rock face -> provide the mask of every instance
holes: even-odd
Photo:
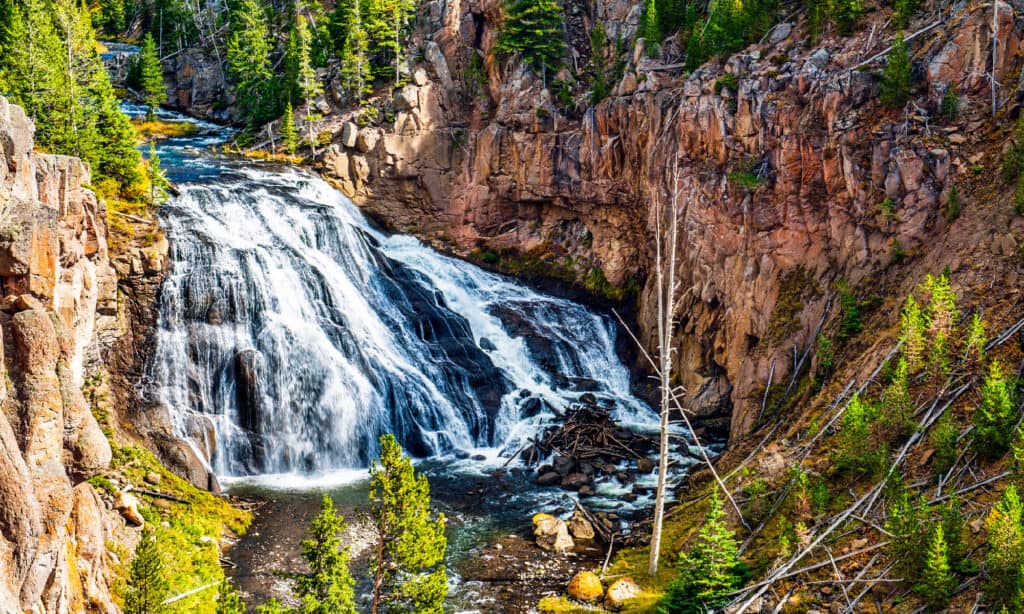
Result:
[[[514,63],[499,62],[492,51],[500,15],[499,0],[460,4],[441,1],[431,11],[429,26],[417,33],[428,80],[417,79],[394,94],[388,104],[395,120],[361,128],[353,141],[350,127],[320,159],[321,169],[372,216],[392,228],[432,237],[466,254],[494,252],[515,273],[516,258],[535,255],[555,277],[621,288],[639,287],[637,318],[645,344],[652,350],[656,303],[651,272],[658,221],[673,204],[680,213],[679,275],[682,286],[676,339],[680,381],[688,390],[687,404],[707,423],[737,438],[753,426],[771,372],[776,383],[791,376],[793,359],[813,343],[813,329],[836,298],[836,282],[844,280],[854,287],[891,264],[895,252],[921,250],[950,227],[940,212],[956,170],[969,167],[962,143],[927,124],[922,114],[887,112],[878,105],[877,76],[854,66],[890,43],[890,34],[868,40],[869,25],[858,35],[808,47],[791,27],[778,29],[765,42],[687,75],[646,58],[638,45],[611,97],[577,115],[561,110],[542,80]],[[992,64],[986,10],[959,5],[946,24],[912,46],[928,88],[921,103],[936,105],[950,83],[961,93],[983,93]],[[611,37],[636,31],[639,4],[602,0],[594,6],[572,5],[591,23],[600,20]],[[1015,75],[1021,70],[1021,24],[1005,6],[1000,18],[996,75]],[[571,41],[581,67],[590,49],[585,41]],[[889,197],[896,211],[886,215],[878,204]],[[722,86],[723,73],[734,75],[736,86]]]
[[[106,208],[88,188],[90,169],[77,158],[32,153],[34,128],[21,109],[0,97],[0,329],[5,380],[0,386],[0,536],[0,612],[65,612],[82,610],[88,603],[101,612],[117,611],[110,597],[107,542],[110,535],[109,515],[86,480],[110,464],[111,449],[80,389],[87,369],[95,364],[100,350],[97,340],[113,323],[116,312],[116,279],[107,257]]]

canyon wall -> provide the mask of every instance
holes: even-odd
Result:
[[[420,63],[410,67],[410,83],[395,92],[377,121],[361,110],[334,120],[336,141],[318,160],[322,171],[378,221],[395,230],[412,232],[502,270],[560,277],[603,293],[640,287],[636,317],[644,344],[652,351],[657,303],[652,272],[655,234],[673,202],[680,214],[679,273],[681,280],[677,336],[679,381],[688,388],[687,402],[709,425],[738,438],[751,430],[768,386],[788,380],[823,317],[837,314],[837,283],[869,290],[873,279],[907,254],[922,254],[952,227],[942,213],[951,185],[967,182],[979,159],[973,145],[994,135],[982,135],[989,71],[1001,82],[1001,105],[1012,109],[1016,104],[1022,25],[1009,5],[999,5],[996,65],[992,71],[990,7],[961,3],[951,9],[925,8],[907,32],[940,22],[910,43],[916,80],[914,104],[903,110],[886,110],[878,103],[878,63],[860,64],[886,49],[895,34],[884,27],[887,8],[869,13],[858,34],[809,45],[798,24],[779,23],[758,43],[718,64],[684,74],[670,39],[659,62],[646,56],[642,39],[627,55],[624,73],[606,100],[589,108],[577,87],[573,111],[556,101],[553,84],[492,53],[501,12],[499,1],[434,0],[421,14],[415,42]],[[582,71],[590,52],[586,32],[599,19],[613,42],[620,31],[627,40],[635,31],[640,5],[611,0],[594,7],[570,2],[565,6],[573,64]],[[954,123],[940,120],[938,102],[951,84],[963,98],[964,110]],[[553,78],[569,80],[568,70]]]
[[[104,341],[111,338],[117,321],[117,281],[108,257],[105,206],[88,187],[91,172],[77,157],[33,153],[34,126],[21,109],[0,97],[0,309],[1,359],[6,374],[0,384],[0,519],[0,612],[116,612],[109,585],[115,556],[106,545],[125,524],[117,513],[109,510],[86,480],[109,466],[112,450],[81,390],[87,373],[95,369]]]

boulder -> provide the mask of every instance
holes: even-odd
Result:
[[[638,597],[642,592],[641,587],[630,577],[624,577],[617,580],[610,585],[605,596],[604,603],[605,607],[612,610],[618,610],[622,609],[627,601]]]
[[[654,461],[646,458],[642,458],[637,460],[637,470],[642,473],[650,473],[654,470],[655,466]]]
[[[152,485],[158,485],[162,482],[162,477],[159,473],[153,472],[148,472],[144,478],[144,481]]]
[[[346,121],[342,126],[341,135],[341,142],[344,147],[349,148],[356,147],[359,130],[358,126],[354,123],[350,121]]]
[[[559,484],[562,478],[558,473],[551,471],[539,474],[535,482],[539,485],[544,486],[551,486]]]
[[[568,526],[569,531],[573,538],[578,539],[589,540],[594,539],[595,535],[594,529],[590,522],[583,516],[581,512],[576,511],[569,521]]]
[[[356,148],[363,153],[368,153],[374,150],[380,140],[380,134],[377,129],[370,128],[359,131],[357,138],[356,143]]]
[[[559,455],[554,457],[553,462],[553,467],[556,472],[563,477],[568,475],[572,472],[576,465],[575,461],[570,458]]]
[[[135,526],[143,526],[145,521],[138,509],[139,501],[135,496],[126,491],[121,490],[117,493],[114,505],[128,523]]]
[[[405,86],[395,93],[394,98],[394,107],[396,111],[406,111],[418,107],[418,87],[410,84]]]
[[[569,534],[566,523],[562,520],[549,514],[540,513],[533,517],[533,523],[535,539],[538,546],[546,550],[560,552],[572,549],[574,545],[573,539]]]
[[[600,579],[595,573],[588,571],[584,571],[576,574],[570,581],[568,585],[567,591],[571,597],[580,601],[591,602],[600,598],[604,593],[604,589]]]
[[[561,484],[563,488],[574,490],[580,490],[580,488],[589,484],[590,482],[590,478],[582,473],[570,473],[562,479]]]

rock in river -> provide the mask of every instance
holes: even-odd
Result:
[[[538,513],[533,518],[534,533],[537,545],[544,549],[558,552],[573,549],[574,543],[563,520],[546,513]]]

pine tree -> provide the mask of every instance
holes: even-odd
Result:
[[[946,413],[934,426],[929,436],[930,441],[935,450],[934,461],[934,467],[937,481],[952,468],[958,457],[957,444],[960,432],[949,413]]]
[[[1001,364],[997,361],[993,361],[981,388],[981,400],[973,415],[975,430],[975,445],[979,453],[990,458],[999,458],[1008,450],[1013,436],[1013,426],[1017,419],[1017,414],[1010,383],[1005,377]]]
[[[333,22],[343,37],[339,50],[341,80],[346,92],[353,101],[363,104],[372,90],[372,82],[368,57],[369,41],[363,22],[365,0],[351,0],[347,2],[339,2],[336,6]]]
[[[563,38],[564,26],[562,9],[555,0],[510,0],[506,5],[496,48],[499,52],[510,55],[520,53],[523,60],[531,67],[542,72],[545,79],[548,72],[557,72],[565,49],[565,43]]]
[[[880,84],[880,96],[883,105],[890,108],[903,108],[910,99],[911,69],[908,50],[901,31],[897,36],[887,57],[887,63],[883,71]]]
[[[592,29],[590,38],[591,46],[591,51],[589,71],[591,79],[591,89],[589,100],[591,105],[595,105],[609,95],[610,89],[608,81],[606,53],[608,48],[606,32],[599,20]]]
[[[904,357],[900,357],[894,371],[891,383],[886,387],[882,398],[884,414],[881,426],[885,429],[884,439],[890,443],[908,435],[913,425],[912,420],[914,407],[910,398],[908,376],[909,372],[908,363]]]
[[[739,558],[739,545],[734,533],[725,523],[725,515],[721,499],[716,488],[709,500],[709,509],[695,542],[689,551],[680,552],[677,567],[677,576],[668,587],[659,608],[660,614],[671,614],[709,611],[722,605],[728,600],[727,596],[741,585],[746,570]]]
[[[229,20],[231,25],[227,45],[228,72],[235,87],[239,111],[251,128],[275,116],[274,112],[278,107],[275,99],[276,85],[269,57],[273,51],[272,38],[262,6],[258,0],[234,0],[230,6]]]
[[[301,541],[302,554],[309,566],[310,572],[300,577],[297,583],[296,596],[303,602],[298,611],[302,614],[356,614],[354,603],[354,581],[349,570],[349,552],[347,547],[342,548],[340,535],[346,528],[344,520],[336,511],[330,497],[324,495],[321,505],[321,512],[312,522],[308,530],[308,538]]]
[[[164,86],[162,66],[156,48],[156,44],[151,34],[147,33],[144,38],[139,54],[139,86],[144,102],[148,105],[147,118],[150,121],[155,118],[155,108],[166,101],[166,90]]]
[[[425,476],[416,473],[410,460],[404,456],[400,446],[391,434],[380,437],[381,449],[380,460],[371,465],[370,499],[371,505],[370,517],[378,536],[370,566],[374,582],[371,612],[375,614],[387,605],[409,608],[421,614],[440,614],[447,594],[447,574],[442,561],[446,547],[444,514],[434,518],[430,508],[429,484]]]
[[[979,365],[983,364],[985,357],[985,347],[987,342],[984,324],[980,314],[976,312],[973,316],[968,328],[966,338],[964,342],[963,359],[965,363]]]
[[[933,530],[925,556],[921,582],[916,589],[924,598],[929,611],[940,612],[948,605],[952,595],[952,591],[956,588],[956,580],[951,571],[948,558],[947,547],[942,524],[936,524]]]
[[[230,579],[225,579],[220,585],[215,607],[215,614],[245,614],[245,606],[237,589]]]
[[[967,573],[974,572],[973,563],[966,558],[968,551],[964,538],[965,523],[959,499],[954,494],[940,509],[940,520],[942,524],[944,538],[947,545],[947,556],[949,565],[952,570]]]
[[[838,437],[837,455],[835,461],[839,470],[854,473],[864,473],[873,475],[880,471],[884,462],[888,456],[888,449],[883,441],[877,439],[879,416],[878,408],[856,394],[850,400],[844,413]]]
[[[659,19],[655,0],[645,0],[643,17],[637,37],[645,38],[647,53],[653,57],[655,50],[662,40],[662,34],[659,27]]]
[[[948,376],[950,366],[949,359],[955,337],[956,325],[959,315],[956,305],[956,298],[951,288],[949,276],[944,273],[936,277],[928,274],[921,288],[930,297],[926,312],[927,330],[931,342],[928,353],[928,364],[933,375],[940,377]]]
[[[323,93],[323,88],[311,63],[310,50],[310,33],[305,17],[299,13],[292,33],[295,37],[296,69],[296,89],[305,104],[305,113],[303,118],[306,126],[307,138],[314,156],[316,155],[316,144],[313,130],[314,126],[313,122],[320,117],[314,113],[312,105],[316,97]]]
[[[991,510],[985,521],[989,547],[985,562],[987,577],[985,588],[985,595],[994,606],[1003,606],[1018,612],[1024,605],[1021,601],[1021,592],[1024,587],[1022,568],[1024,564],[1024,526],[1022,526],[1022,505],[1015,486],[1011,484],[1004,491],[999,501]]]
[[[289,154],[294,154],[297,147],[297,136],[294,121],[294,114],[290,100],[286,105],[285,111],[281,120],[280,137],[282,141],[284,150]]]
[[[151,532],[145,531],[135,550],[135,557],[131,564],[127,589],[124,600],[124,614],[163,614],[167,609],[163,604],[169,593],[169,586],[164,574],[163,566],[155,537]]]
[[[909,294],[902,310],[900,321],[901,328],[902,354],[906,361],[910,373],[916,373],[922,367],[925,347],[924,334],[926,321],[918,304],[913,294]]]
[[[947,86],[941,102],[940,109],[942,116],[949,120],[954,120],[958,117],[960,110],[960,100],[955,83],[950,82]]]
[[[924,561],[923,557],[928,543],[928,534],[923,505],[913,501],[906,489],[901,484],[889,513],[885,526],[886,531],[890,533],[890,547],[893,560],[897,561],[897,570],[908,583],[916,583],[921,577]]]
[[[368,0],[363,15],[363,24],[378,60],[374,65],[378,70],[376,74],[382,78],[391,77],[397,87],[400,76],[400,68],[405,39],[410,21],[415,16],[416,0]]]
[[[14,2],[9,10],[10,21],[0,24],[0,84],[11,101],[23,107],[28,115],[34,119],[36,124],[36,144],[50,150],[55,139],[56,123],[55,102],[61,87],[61,67],[63,55],[60,42],[53,25],[52,12],[45,0],[25,0],[21,4]]]

